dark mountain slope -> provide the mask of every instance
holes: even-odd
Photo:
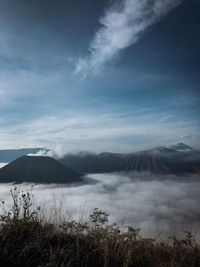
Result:
[[[111,153],[91,154],[81,153],[77,155],[67,155],[59,161],[69,168],[82,172],[87,173],[119,172],[122,171],[128,172],[133,171],[148,171],[157,174],[177,174],[177,175],[185,173],[200,173],[200,153],[194,152],[181,152],[171,149],[163,147],[159,147],[154,149],[150,150],[132,153],[123,154],[117,153]]]
[[[0,169],[0,182],[15,182],[20,183],[24,182],[45,183],[68,183],[77,182],[81,181],[81,174],[77,172],[71,170],[67,168],[59,162],[54,159],[50,157],[34,156],[24,156],[19,158]]]

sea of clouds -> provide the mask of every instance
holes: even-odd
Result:
[[[85,177],[87,183],[76,186],[49,184],[24,184],[18,185],[20,190],[31,191],[34,196],[33,201],[36,206],[40,206],[42,214],[47,218],[55,223],[60,223],[63,219],[85,221],[94,208],[99,208],[109,213],[111,222],[115,222],[123,226],[130,225],[141,228],[142,233],[147,236],[161,232],[164,234],[181,233],[185,230],[192,230],[195,234],[199,235],[200,211],[199,207],[200,199],[199,191],[200,187],[200,176],[190,175],[191,176],[177,177],[172,175],[168,176],[157,176],[146,173],[133,173],[129,175],[124,174],[95,174]],[[10,194],[10,190],[14,186],[11,184],[0,184],[0,201],[3,200],[6,204],[6,208],[10,207],[12,202]],[[90,182],[91,177],[94,181]]]

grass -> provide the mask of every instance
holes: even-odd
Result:
[[[108,214],[96,208],[89,217],[90,223],[81,223],[74,221],[67,221],[58,226],[46,222],[39,217],[39,208],[34,209],[32,203],[30,193],[21,192],[15,187],[11,192],[13,203],[12,207],[8,212],[4,207],[3,212],[0,216],[0,266],[17,266],[21,267],[26,266],[65,266],[69,267],[73,266],[110,267],[158,267],[178,267],[182,266],[187,267],[200,266],[200,247],[191,232],[185,232],[185,237],[182,239],[178,239],[174,236],[163,242],[152,239],[147,239],[140,236],[140,231],[129,226],[122,230],[115,224],[110,224]],[[5,203],[2,201],[3,208]]]

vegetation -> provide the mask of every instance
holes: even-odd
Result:
[[[10,211],[6,211],[4,202],[2,202],[3,208],[3,213],[0,217],[0,266],[53,266],[70,266],[113,267],[119,266],[126,267],[143,267],[154,267],[161,266],[159,267],[200,266],[200,246],[195,240],[194,236],[189,232],[185,232],[185,239],[178,240],[175,236],[171,237],[166,242],[159,242],[155,239],[146,239],[141,237],[138,230],[131,227],[126,227],[123,231],[115,224],[110,224],[108,218],[108,214],[96,208],[90,216],[90,223],[81,223],[74,221],[67,221],[58,226],[53,225],[39,218],[39,208],[35,209],[33,207],[30,193],[21,192],[15,187],[11,192],[13,201],[13,205]]]

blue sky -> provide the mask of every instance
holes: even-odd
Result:
[[[106,0],[97,1],[91,0],[82,1],[46,0],[0,0],[0,149],[11,148],[43,146],[60,151],[90,150],[95,151],[133,151],[159,145],[167,145],[178,142],[184,142],[195,147],[200,147],[200,124],[199,117],[200,107],[199,103],[200,99],[200,2],[196,0],[156,0],[153,5],[150,0],[122,0],[114,3]]]

